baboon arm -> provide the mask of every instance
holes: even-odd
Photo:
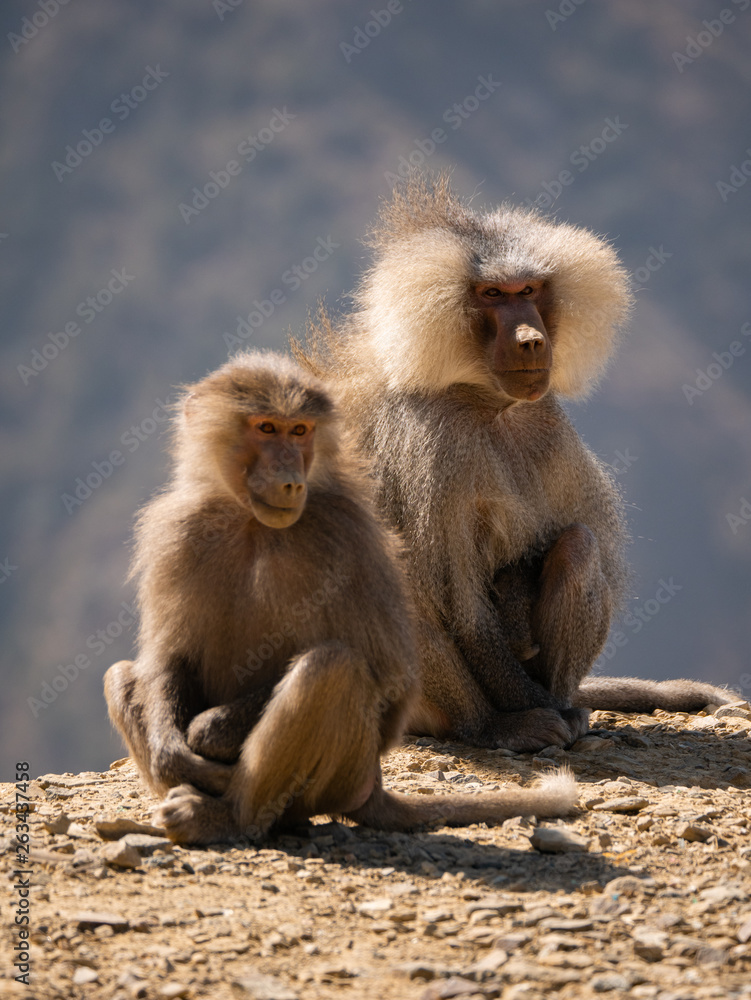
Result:
[[[494,608],[489,605],[481,608],[470,628],[460,624],[455,631],[457,644],[466,661],[471,672],[491,702],[499,711],[514,712],[532,708],[553,708],[566,707],[550,691],[532,679],[512,653],[503,630],[502,619]]]
[[[228,786],[232,773],[232,767],[204,759],[188,747],[185,734],[190,719],[205,706],[199,699],[191,665],[184,656],[172,655],[161,664],[145,658],[136,662],[133,666],[130,691],[125,699],[138,706],[138,732],[134,733],[131,723],[134,713],[124,712],[124,734],[129,745],[137,750],[136,758],[145,779],[159,793],[164,793],[168,788],[188,782],[213,794],[221,793]]]

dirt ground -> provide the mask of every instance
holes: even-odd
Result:
[[[28,864],[15,842],[15,787],[2,784],[0,846],[3,877],[3,940],[0,997],[130,1000],[140,998],[423,1000],[457,997],[581,1000],[595,996],[689,1000],[751,997],[751,711],[746,702],[706,715],[593,713],[592,732],[567,751],[551,748],[535,756],[418,739],[391,752],[385,760],[386,784],[404,792],[432,795],[496,789],[509,782],[529,784],[541,773],[567,763],[582,784],[579,811],[569,819],[537,824],[534,818],[508,820],[504,824],[391,835],[325,821],[273,840],[259,850],[218,845],[205,849],[172,848],[149,824],[153,799],[144,791],[130,760],[116,761],[108,772],[41,776],[30,783],[30,852]],[[20,860],[30,872],[29,940],[20,939],[13,917],[24,910],[24,876],[14,875]],[[14,961],[29,945],[29,986],[15,983]]]

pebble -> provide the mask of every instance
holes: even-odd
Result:
[[[596,976],[590,981],[591,988],[596,992],[608,992],[616,990],[625,992],[629,990],[631,983],[626,977],[618,973],[609,973]]]
[[[157,996],[166,1000],[175,1000],[178,998],[188,997],[190,993],[190,986],[184,984],[173,982],[168,982],[158,986]]]
[[[232,979],[232,987],[238,997],[247,998],[251,1000],[298,1000],[298,994],[285,986],[283,982],[274,976],[256,972],[252,969],[236,976]]]
[[[129,833],[122,836],[119,842],[129,847],[133,848],[142,856],[149,856],[153,854],[157,851],[163,851],[172,852],[174,849],[174,844],[167,838],[163,836],[156,836],[148,834],[134,833]]]
[[[384,897],[363,902],[357,906],[357,911],[362,915],[374,918],[382,915],[391,910],[394,904],[392,900]]]
[[[72,981],[74,985],[84,985],[98,981],[99,975],[96,970],[85,966],[79,966],[76,969],[72,977]]]
[[[127,931],[130,925],[128,918],[122,916],[114,913],[103,911],[82,911],[72,918],[76,923],[78,930],[82,931],[87,930],[91,930],[103,925],[111,927],[113,931]]]
[[[98,814],[94,820],[94,825],[97,832],[102,839],[111,840],[118,839],[124,835],[132,833],[163,837],[165,832],[162,828],[147,824],[137,822],[129,818],[118,816],[108,816],[104,814]]]
[[[535,829],[530,840],[531,846],[539,851],[547,853],[562,853],[579,852],[586,853],[588,849],[588,841],[576,833],[571,829],[563,827],[544,827],[540,826]]]
[[[689,822],[679,826],[676,831],[677,836],[682,839],[689,842],[706,842],[712,834],[711,830],[705,827]]]
[[[668,944],[668,936],[665,932],[651,930],[644,928],[638,928],[634,933],[634,952],[640,958],[649,962],[656,962],[662,960]]]
[[[645,798],[636,796],[631,796],[605,801],[592,807],[594,811],[606,811],[626,814],[638,812],[649,804],[649,800]]]
[[[110,842],[104,845],[101,852],[101,857],[107,866],[133,869],[138,867],[141,863],[142,859],[140,854],[136,848],[122,843],[123,842],[119,840]]]

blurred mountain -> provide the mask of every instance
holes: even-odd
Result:
[[[0,736],[5,761],[30,760],[33,771],[99,769],[121,751],[107,724],[100,679],[109,662],[131,654],[134,634],[125,579],[133,511],[165,480],[164,413],[177,385],[198,377],[227,358],[239,323],[279,288],[284,301],[242,342],[280,349],[320,298],[340,309],[368,257],[360,241],[405,159],[454,168],[455,186],[481,204],[536,201],[565,219],[610,235],[635,277],[638,309],[609,377],[593,400],[570,410],[584,437],[604,460],[613,464],[629,504],[635,584],[625,643],[605,665],[608,671],[658,677],[689,675],[751,688],[749,590],[751,559],[751,306],[748,295],[751,132],[749,110],[751,15],[749,0],[729,0],[721,20],[717,5],[639,0],[497,2],[293,0],[130,0],[10,0],[2,7],[0,279],[3,294],[0,588],[3,676]],[[672,585],[669,603],[656,602],[662,580]],[[315,269],[306,259],[323,244],[328,250]]]

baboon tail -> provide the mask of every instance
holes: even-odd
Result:
[[[595,709],[628,712],[651,712],[656,710],[691,712],[700,710],[709,704],[722,705],[737,700],[739,696],[735,692],[706,683],[684,679],[657,681],[626,677],[590,677],[583,681],[573,698],[574,706]]]
[[[388,831],[407,831],[426,824],[435,825],[460,826],[483,822],[493,824],[514,816],[529,815],[552,817],[562,816],[571,812],[578,798],[578,788],[573,774],[566,769],[561,769],[527,790],[511,784],[501,792],[480,794],[449,794],[431,797],[430,801],[421,798],[385,791],[379,786],[361,808],[347,814],[348,818],[367,826]]]

